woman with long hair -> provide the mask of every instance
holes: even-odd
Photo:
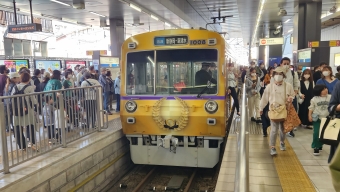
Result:
[[[314,95],[313,94],[313,90],[315,86],[314,83],[312,73],[310,69],[306,69],[301,73],[300,88],[299,95],[302,100],[300,101],[302,101],[299,105],[299,109],[298,114],[301,121],[301,125],[304,127],[312,128],[312,123],[309,121],[308,116],[308,111],[309,111],[308,107],[310,106],[310,102]]]

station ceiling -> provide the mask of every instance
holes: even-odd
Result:
[[[101,20],[108,22],[109,18],[119,19],[124,21],[126,28],[126,35],[129,36],[150,31],[175,28],[188,28],[192,27],[196,28],[200,27],[205,28],[207,23],[213,22],[212,17],[223,16],[233,16],[226,18],[224,23],[208,25],[208,29],[220,32],[226,32],[225,36],[227,39],[236,38],[242,38],[244,44],[250,43],[254,30],[261,0],[85,0],[85,9],[77,9],[72,7],[73,0],[58,0],[72,6],[67,6],[48,0],[32,0],[34,13],[41,14],[45,17],[56,17],[53,19],[65,19],[80,22],[88,25],[99,26]],[[260,22],[261,24],[258,29],[257,37],[261,38],[266,36],[264,28],[275,29],[281,22],[283,25],[283,32],[288,33],[293,27],[294,7],[300,2],[311,2],[320,0],[266,0]],[[332,6],[337,5],[340,7],[340,0],[322,0],[322,12],[326,14]],[[16,0],[17,9],[29,11],[29,0]],[[0,0],[0,10],[2,5],[13,7],[13,0]],[[278,16],[280,8],[287,10],[287,16]],[[135,5],[142,10],[139,11],[130,6],[129,2]],[[159,19],[156,20],[150,17],[151,14]],[[96,13],[107,17],[101,17],[90,12]],[[216,20],[216,22],[221,22],[224,20]]]

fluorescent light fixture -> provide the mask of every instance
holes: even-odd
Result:
[[[293,29],[291,29],[287,32],[289,33],[293,31]]]
[[[291,19],[287,19],[284,23],[288,23]]]
[[[276,28],[279,29],[283,26],[280,25]]]
[[[159,18],[151,14],[151,18],[155,19],[155,20],[159,21]]]
[[[25,13],[30,14],[30,11],[29,10],[21,9],[18,11]],[[41,16],[41,13],[39,13],[33,12],[32,14],[34,15]]]
[[[130,2],[130,7],[140,12],[142,11],[141,8],[140,8],[137,6],[131,3]]]
[[[61,2],[57,0],[50,0],[50,1],[61,4],[61,5],[70,6],[72,6],[66,3]]]
[[[62,21],[69,22],[69,23],[73,23],[77,24],[77,21],[65,18],[62,18]]]
[[[91,11],[89,12],[95,15],[97,15],[101,17],[107,17],[105,16]]]
[[[165,22],[164,23],[165,25],[171,27],[171,25],[169,23]]]

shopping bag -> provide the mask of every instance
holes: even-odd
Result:
[[[322,118],[321,120],[319,136],[319,141],[324,144],[329,145],[335,145],[339,143],[340,139],[340,134],[339,136],[340,130],[340,119],[336,118],[335,117],[336,106],[335,105],[332,109],[331,113],[325,118]]]
[[[287,117],[283,124],[284,128],[283,132],[286,133],[292,131],[293,129],[301,124],[301,120],[300,120],[298,115],[294,107],[290,102],[287,106]]]

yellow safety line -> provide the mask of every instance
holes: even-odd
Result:
[[[276,145],[277,155],[273,157],[274,162],[281,185],[283,192],[317,192],[312,182],[303,167],[296,155],[288,140],[285,140],[286,151],[280,151],[280,143],[279,138],[277,138]],[[268,133],[270,133],[270,126],[268,129]],[[268,137],[268,141],[271,139]]]
[[[80,183],[68,191],[70,192],[74,192],[76,191],[86,184],[90,181],[94,179],[97,176],[108,168],[124,156],[130,151],[128,151],[124,153],[115,158],[115,159],[108,164],[103,167],[90,176]]]

